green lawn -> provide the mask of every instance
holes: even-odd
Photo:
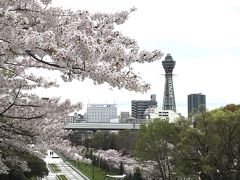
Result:
[[[70,163],[75,167],[78,169],[88,177],[91,179],[98,180],[103,180],[106,174],[117,174],[117,172],[106,172],[106,170],[102,169],[101,169],[98,167],[94,166],[94,169],[93,166],[91,164],[87,164],[77,161],[79,162],[71,160],[68,162]],[[94,170],[94,179],[93,176],[93,168]]]
[[[61,171],[57,165],[55,164],[49,164],[49,166],[52,172],[60,172]]]
[[[62,175],[57,175],[57,179],[60,180],[68,180],[65,175],[61,174]]]

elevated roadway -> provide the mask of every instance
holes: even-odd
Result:
[[[64,128],[64,129],[71,130],[94,130],[92,131],[99,130],[139,130],[141,124],[119,123],[68,123]]]

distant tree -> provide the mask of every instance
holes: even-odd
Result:
[[[10,162],[10,161],[7,162],[7,166],[11,169],[8,174],[0,174],[0,179],[9,180],[26,180],[32,177],[39,177],[43,178],[44,176],[48,175],[48,170],[45,162],[40,158],[25,151],[15,151],[15,154],[12,154],[14,158],[15,157],[21,157],[21,161],[22,160],[28,163],[24,166],[30,168],[28,169],[21,169],[14,161]],[[6,154],[6,152],[2,154]]]
[[[125,131],[120,131],[118,134],[104,131],[98,131],[89,139],[89,143],[88,145],[93,148],[106,150],[110,149],[114,149],[119,150],[124,154],[126,153],[128,154],[132,154],[134,147],[135,142],[137,138],[137,132],[135,132],[128,130],[123,130]]]
[[[18,169],[12,168],[8,176],[9,180],[28,180],[28,178],[26,177],[21,169]]]
[[[87,152],[85,156],[88,158],[93,159],[93,150],[92,149],[88,152]]]
[[[240,155],[239,151],[240,147],[240,105],[227,105],[227,106],[208,112],[203,112],[196,116],[196,128],[187,127],[189,128],[183,128],[181,134],[178,135],[182,138],[176,147],[179,150],[175,157],[176,162],[176,166],[177,171],[186,175],[194,175],[199,176],[203,179],[207,180],[224,179],[236,180],[240,179],[240,161],[239,163]]]
[[[131,174],[127,174],[126,179],[127,180],[143,180],[142,175],[140,168],[135,168],[134,173],[133,174],[129,173]]]
[[[109,146],[105,148],[108,149],[117,149],[117,145],[119,141],[119,136],[115,133],[109,133],[109,135],[107,137],[107,142],[109,142]]]
[[[133,177],[131,173],[126,176],[126,180],[133,180]]]
[[[118,139],[118,135],[114,133],[112,133],[101,131],[99,131],[95,133],[90,140],[90,146],[97,149],[101,149],[105,150],[112,149],[117,149]]]
[[[26,160],[29,168],[32,169],[28,172],[24,172],[25,176],[29,178],[34,177],[38,177],[43,178],[43,177],[48,175],[48,171],[45,161],[44,161],[40,158],[36,156],[29,154],[29,155]]]
[[[134,150],[134,146],[137,139],[137,132],[129,130],[122,130],[124,131],[119,131],[118,137],[119,135],[117,146],[117,150],[121,150],[125,155],[125,153],[128,154],[132,154]]]
[[[109,143],[106,141],[106,137],[103,132],[99,131],[98,131],[91,137],[90,142],[90,147],[92,147],[98,149],[102,149],[107,146],[106,145],[105,143]]]
[[[122,174],[124,174],[124,167],[122,162],[121,161],[119,168],[119,172],[120,176]]]
[[[167,120],[155,119],[153,121],[146,125],[145,124],[141,125],[138,136],[138,139],[136,143],[135,150],[135,155],[141,159],[144,160],[153,160],[157,162],[157,166],[156,167],[158,171],[159,175],[159,177],[163,179],[163,180],[167,180],[171,179],[172,166],[174,165],[172,164],[173,158],[173,153],[175,148],[174,144],[176,143],[177,135],[177,129],[175,125],[171,123],[170,124]]]
[[[24,174],[24,173],[21,169],[12,167],[8,174],[0,174],[0,180],[28,180],[28,179]]]
[[[133,179],[134,180],[143,180],[142,175],[140,168],[137,167],[134,172]]]

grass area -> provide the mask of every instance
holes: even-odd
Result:
[[[35,177],[31,177],[30,180],[37,180],[37,178]]]
[[[105,172],[107,171],[98,167],[94,166],[94,169],[93,166],[90,164],[86,164],[78,161],[74,161],[72,160],[68,162],[72,164],[72,165],[78,169],[84,174],[91,179],[98,180],[103,180],[107,173],[108,174],[117,174],[117,172]],[[94,171],[94,179],[93,176],[93,169]]]
[[[68,180],[65,175],[61,174],[62,175],[57,175],[57,179],[60,180]]]
[[[48,164],[52,172],[60,172],[61,171],[57,165],[55,164]]]

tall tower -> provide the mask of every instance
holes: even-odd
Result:
[[[165,71],[165,86],[164,90],[163,105],[163,110],[174,110],[172,111],[176,112],[176,108],[174,92],[173,82],[172,78],[173,74],[172,73],[176,62],[173,60],[171,55],[170,54],[166,54],[168,55],[164,58],[166,59],[162,61],[162,64]]]

